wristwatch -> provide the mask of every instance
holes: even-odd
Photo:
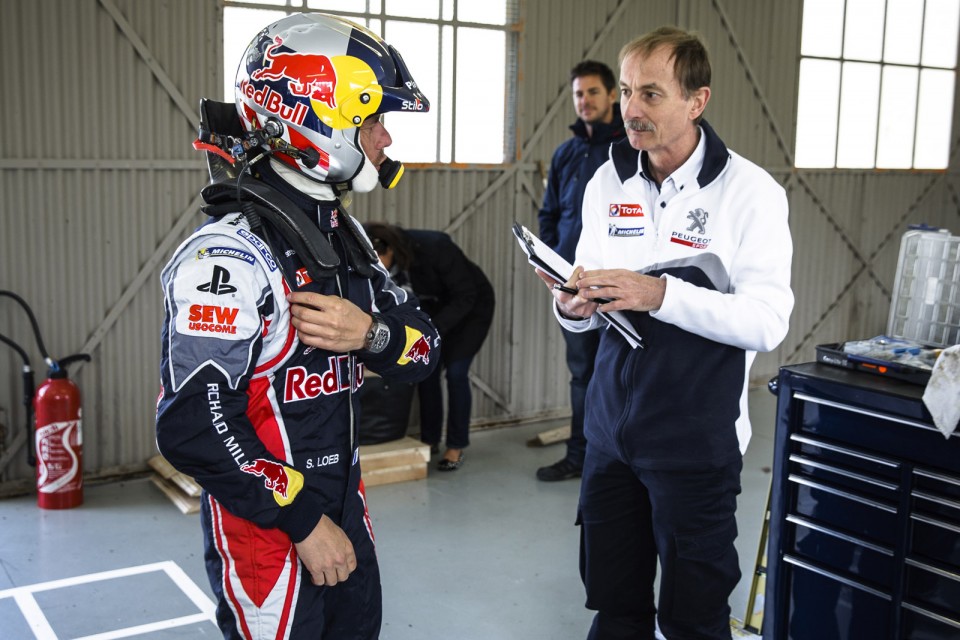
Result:
[[[378,314],[372,314],[373,322],[365,337],[364,350],[376,354],[382,352],[386,347],[390,338],[390,331],[389,327]]]

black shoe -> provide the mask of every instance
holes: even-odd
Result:
[[[462,465],[464,458],[462,451],[459,455],[457,460],[449,460],[443,457],[439,462],[437,466],[439,471],[453,471],[457,469]]]
[[[556,463],[538,469],[536,475],[538,480],[547,482],[560,481],[580,477],[582,474],[582,465],[578,465],[567,459],[562,459]]]

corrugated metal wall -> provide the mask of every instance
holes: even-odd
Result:
[[[55,358],[86,350],[93,356],[92,363],[71,369],[84,395],[85,467],[89,474],[107,475],[142,467],[155,448],[151,416],[158,391],[158,352],[161,315],[157,268],[184,234],[201,220],[195,197],[205,180],[203,160],[191,149],[200,97],[219,85],[220,13],[217,3],[188,0],[17,0],[5,3],[1,30],[0,105],[6,117],[0,144],[0,288],[20,294],[35,311],[49,353]],[[0,354],[0,404],[6,408],[6,453],[12,454],[14,438],[24,430],[18,357],[4,346]],[[10,299],[0,297],[0,331],[30,351],[39,383],[46,373],[24,314]],[[21,449],[10,466],[0,466],[5,480],[31,477]]]
[[[206,179],[201,161],[191,149],[199,97],[220,93],[220,7],[216,0],[8,0],[0,26],[0,81],[4,123],[0,146],[0,288],[19,292],[35,309],[49,349],[56,358],[87,348],[95,358],[75,376],[85,395],[85,463],[89,474],[102,476],[140,467],[154,451],[152,424],[157,379],[160,302],[157,272],[174,244],[198,221],[195,195]],[[731,147],[766,168],[788,188],[795,245],[794,284],[797,301],[790,333],[779,350],[758,356],[752,377],[765,381],[780,365],[812,359],[815,344],[878,334],[885,329],[900,238],[907,223],[923,221],[960,231],[960,186],[953,172],[792,171],[791,166],[802,3],[758,0],[524,0],[519,25],[518,141],[514,163],[503,167],[410,167],[399,190],[358,196],[351,209],[360,219],[388,219],[405,226],[445,229],[490,276],[498,295],[494,327],[474,366],[476,425],[565,413],[568,387],[562,340],[541,285],[522,259],[508,230],[514,219],[534,228],[545,169],[573,117],[567,78],[569,67],[587,56],[615,64],[621,44],[664,22],[698,30],[706,37],[714,62],[713,94],[706,116]],[[0,478],[10,486],[28,486],[31,472],[11,446],[23,430],[18,357],[6,348],[0,352],[0,420],[8,428],[0,450]],[[10,300],[0,298],[0,332],[28,347],[37,366],[41,362],[24,316]]]

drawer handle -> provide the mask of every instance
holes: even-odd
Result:
[[[924,423],[888,414],[881,413],[827,400],[802,393],[796,392],[793,397],[796,399],[812,403],[831,407],[884,420],[898,423],[932,432],[941,433],[938,429]],[[951,437],[960,437],[956,432]]]
[[[886,482],[866,476],[849,471],[796,454],[791,454],[788,459],[793,462],[831,472],[844,477],[880,487],[892,491],[898,490],[898,485]]]
[[[912,604],[904,601],[901,606],[905,609],[907,609],[923,616],[940,622],[948,626],[955,628],[960,629],[960,622],[932,612]]]
[[[869,549],[881,554],[892,557],[895,555],[893,550],[871,543],[862,540],[850,535],[842,533],[815,523],[800,516],[794,514],[790,514],[785,517],[787,521],[806,528],[817,531],[829,536],[837,538],[855,545]]]
[[[830,443],[825,442],[806,436],[794,433],[790,435],[790,440],[825,449],[877,464],[887,466],[896,469],[900,467],[899,463],[894,461],[888,460]]]
[[[919,490],[914,490],[910,493],[913,497],[922,499],[950,508],[960,510],[960,502],[941,497]]]
[[[914,520],[952,531],[956,533],[960,533],[960,526],[953,525],[936,519],[914,513],[910,513],[910,518]]]
[[[808,563],[786,553],[783,557],[784,561],[803,568],[820,575],[873,595],[890,602],[892,599],[891,595],[864,585],[851,579],[843,577]]]
[[[940,473],[919,468],[914,468],[914,474],[927,478],[937,480],[960,488],[960,479]]]
[[[905,564],[922,569],[929,572],[951,580],[955,582],[960,582],[960,575],[952,572],[941,569],[911,558],[905,558]]]
[[[795,474],[789,474],[788,480],[827,492],[860,503],[891,513],[896,514],[897,510],[896,508],[870,499],[809,480]]]

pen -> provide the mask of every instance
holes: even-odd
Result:
[[[580,293],[578,289],[571,288],[556,282],[553,286],[553,289],[556,290],[573,295],[577,295]],[[609,298],[594,298],[589,301],[595,302],[599,304],[603,304],[613,302],[613,299]]]

